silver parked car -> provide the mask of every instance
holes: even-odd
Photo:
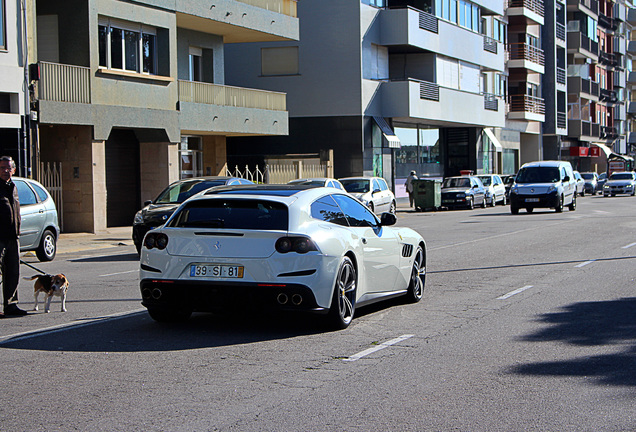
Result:
[[[396,200],[394,194],[389,188],[384,178],[378,177],[350,177],[338,179],[347,192],[359,200],[364,204],[373,212],[378,215],[385,212],[396,213]]]
[[[324,178],[311,178],[297,179],[289,181],[288,184],[301,185],[307,185],[319,187],[331,187],[339,189],[344,191],[345,190],[342,184],[338,180],[331,178]]]
[[[57,241],[60,231],[56,206],[48,191],[38,182],[31,179],[13,176],[12,180],[16,186],[19,194],[21,218],[20,243],[20,251],[35,251],[39,261],[50,261],[54,259],[57,249]]]
[[[507,205],[506,188],[503,181],[499,175],[495,174],[484,174],[482,175],[478,175],[478,177],[482,182],[485,189],[486,197],[488,204],[494,207],[500,201],[502,205]]]

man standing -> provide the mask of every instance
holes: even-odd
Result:
[[[405,185],[409,198],[410,207],[413,207],[414,203],[414,197],[413,190],[414,192],[413,180],[417,180],[418,178],[416,174],[416,171],[412,170],[407,178]]]
[[[19,198],[16,185],[11,179],[16,167],[13,159],[9,156],[1,156],[0,161],[0,256],[2,272],[4,301],[4,316],[22,316],[28,313],[17,306],[18,302],[19,262],[19,237],[21,220]]]

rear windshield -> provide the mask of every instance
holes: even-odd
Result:
[[[595,179],[594,178],[594,174],[592,173],[586,173],[582,174],[582,177],[587,180]]]
[[[526,168],[522,168],[517,175],[516,179],[516,183],[552,183],[560,181],[559,171],[557,167],[528,167]]]
[[[288,227],[288,211],[287,206],[281,203],[264,200],[234,199],[208,199],[204,200],[196,200],[184,205],[166,226],[171,227],[196,228],[219,228],[265,230],[277,230],[286,231]]]
[[[479,178],[482,182],[484,186],[490,186],[491,182],[491,177],[487,176],[480,176]]]
[[[155,201],[158,204],[172,204],[183,203],[188,198],[197,193],[212,187],[225,184],[225,180],[214,180],[210,181],[192,180],[186,180],[170,186],[161,193]]]
[[[366,179],[360,179],[356,180],[353,179],[349,180],[339,180],[347,192],[352,193],[365,193],[370,191],[370,181]]]

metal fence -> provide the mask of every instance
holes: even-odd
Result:
[[[39,181],[47,190],[51,195],[57,209],[59,226],[62,232],[64,231],[63,208],[62,172],[62,162],[42,162],[41,164],[40,171],[41,175]]]
[[[237,165],[234,169],[226,167],[226,175],[244,178],[258,183],[277,184],[284,184],[294,179],[322,177],[331,177],[327,164],[305,163],[297,160],[289,163],[273,164],[265,164],[262,170],[258,165],[251,169],[247,164],[243,169]]]

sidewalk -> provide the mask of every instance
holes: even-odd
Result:
[[[132,226],[118,227],[109,228],[103,233],[98,234],[86,233],[61,233],[57,244],[57,253],[68,253],[126,246],[133,246],[132,233]]]

